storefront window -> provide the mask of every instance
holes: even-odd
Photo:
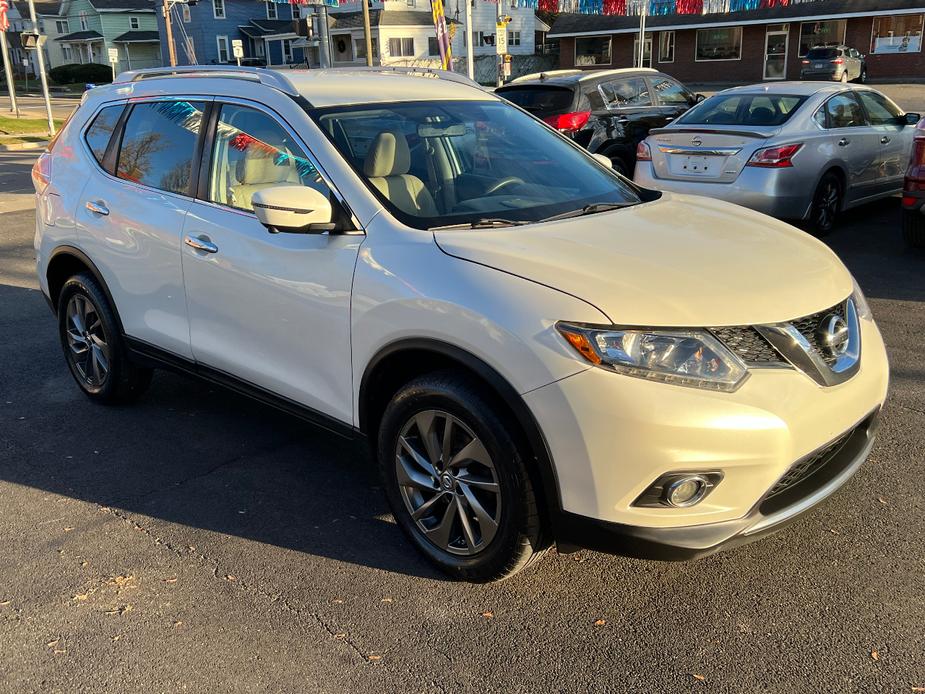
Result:
[[[799,56],[803,57],[813,46],[830,44],[834,45],[843,44],[845,39],[846,20],[835,20],[833,21],[807,22],[801,23]]]
[[[659,32],[659,62],[664,63],[674,63],[674,52],[675,36],[674,31]]]
[[[704,29],[697,30],[696,41],[696,61],[724,60],[739,60],[741,57],[742,27],[727,27],[726,28]]]
[[[922,47],[923,21],[924,14],[914,14],[889,17],[874,17],[873,22],[873,28],[870,53],[877,54],[920,52]]]
[[[575,66],[602,65],[607,65],[611,64],[611,39],[608,37],[592,37],[588,38],[577,38],[575,44]]]

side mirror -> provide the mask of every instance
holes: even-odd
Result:
[[[607,157],[599,153],[595,153],[591,156],[596,160],[602,165],[609,169],[612,168],[612,161]]]
[[[695,103],[700,103],[706,100],[707,97],[701,93],[697,93],[695,96]]]
[[[917,113],[906,113],[904,117],[904,125],[916,125],[921,119],[921,114]]]
[[[294,185],[279,185],[266,188],[254,193],[251,202],[258,220],[272,233],[289,233],[318,234],[334,230],[336,226],[332,221],[333,211],[330,201],[325,195],[310,187]]]

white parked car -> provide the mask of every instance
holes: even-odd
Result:
[[[196,67],[124,73],[113,85],[93,89],[32,172],[38,198],[36,248],[40,284],[57,316],[64,355],[77,384],[95,402],[131,401],[149,385],[152,366],[176,369],[219,383],[332,429],[370,439],[397,522],[426,556],[454,577],[482,581],[512,575],[556,541],[563,552],[580,546],[651,558],[680,559],[699,556],[774,530],[836,491],[856,471],[870,451],[888,380],[885,350],[870,310],[848,271],[826,246],[786,224],[725,202],[638,189],[533,117],[460,77],[423,71],[289,71]]]

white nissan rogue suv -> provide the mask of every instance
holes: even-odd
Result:
[[[694,558],[775,530],[833,493],[852,476],[870,452],[889,377],[884,346],[863,295],[844,266],[826,246],[789,225],[722,201],[642,190],[525,112],[456,75],[423,70],[273,70],[193,67],[125,72],[110,86],[94,88],[32,170],[37,194],[36,254],[40,284],[57,317],[64,355],[77,384],[94,402],[123,404],[145,391],[155,366],[188,372],[372,444],[395,519],[419,550],[449,574],[474,582],[502,578],[523,568],[555,541],[563,552],[580,546],[658,560]]]

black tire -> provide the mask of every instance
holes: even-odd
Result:
[[[610,157],[612,170],[628,178],[632,179],[632,173],[625,162],[619,157]]]
[[[866,84],[868,80],[867,70],[866,67],[862,66],[860,74],[858,80],[858,82],[862,84]]]
[[[81,390],[92,400],[104,404],[119,404],[134,401],[149,387],[153,370],[135,365],[129,359],[114,311],[97,281],[87,272],[68,278],[61,291],[58,300],[59,337],[68,367]],[[84,321],[83,330],[79,330],[69,313],[71,307],[87,307],[89,320]],[[86,353],[91,361],[86,361],[74,351],[82,345],[86,346]],[[94,349],[102,355],[102,359],[91,356]],[[105,375],[102,367],[105,362]]]
[[[904,209],[902,214],[903,218],[902,228],[903,238],[906,244],[912,248],[925,248],[925,214],[920,210],[908,210]]]
[[[840,79],[841,83],[845,84],[849,82],[847,69],[843,71],[843,72]]]
[[[840,178],[834,172],[828,172],[821,179],[814,194],[808,222],[809,231],[817,237],[825,236],[833,230],[841,208],[844,191]]]
[[[478,582],[499,580],[512,576],[540,558],[547,547],[531,479],[525,465],[526,456],[509,432],[513,429],[494,402],[491,396],[457,373],[446,371],[424,375],[407,384],[396,393],[384,412],[378,436],[378,463],[387,498],[398,523],[414,544],[435,566],[456,579]],[[460,446],[464,448],[472,433],[480,440],[493,465],[499,495],[495,506],[485,505],[498,515],[496,530],[486,546],[476,551],[477,543],[471,547],[465,538],[460,513],[449,508],[462,493],[440,485],[448,470],[462,480],[468,478],[470,463],[461,473],[450,465],[435,465],[436,475],[430,475],[434,488],[419,492],[399,482],[399,449],[407,460],[407,450],[399,447],[401,434],[419,450],[424,445],[421,436],[412,436],[411,432],[419,432],[414,416],[430,417],[429,413],[438,413],[431,428],[438,444],[448,424],[440,428],[440,415],[447,415],[455,421],[454,431],[462,431]],[[448,548],[441,547],[430,539],[412,516],[407,497],[411,494],[432,494],[440,500],[429,503],[435,519],[453,517],[448,526],[454,528]],[[483,525],[473,507],[462,500],[460,508],[468,509],[469,528],[475,521],[483,540]],[[457,552],[471,550],[467,557]],[[436,521],[431,527],[433,531],[441,521]],[[426,523],[429,512],[419,523]],[[455,542],[456,553],[449,551]],[[451,444],[449,450],[458,452]]]

